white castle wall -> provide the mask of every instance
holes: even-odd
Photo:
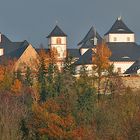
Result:
[[[114,72],[118,72],[118,69],[120,69],[122,74],[131,66],[133,66],[131,65],[135,62],[111,62],[109,63],[114,65]],[[87,65],[83,65],[85,66],[87,71],[88,71],[89,74],[91,74],[93,69],[93,65],[91,64]],[[82,67],[82,65],[78,65],[76,68],[76,73],[79,74],[80,70]]]
[[[131,65],[135,62],[110,62],[113,63],[114,67],[114,71],[117,72],[118,72],[118,69],[121,69],[121,73],[123,73],[131,66],[133,66]]]
[[[135,42],[135,35],[133,34],[109,34],[105,36],[105,38],[106,42]]]

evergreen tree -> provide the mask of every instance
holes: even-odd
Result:
[[[31,87],[33,84],[33,79],[31,71],[32,70],[28,67],[27,66],[25,77],[25,85]]]
[[[45,63],[43,58],[40,59],[40,64],[38,72],[38,80],[40,87],[40,100],[42,101],[46,101],[47,94],[46,89],[46,70]]]
[[[75,68],[73,64],[72,65],[73,61],[73,57],[69,55],[68,55],[65,60],[64,63],[64,70],[63,68],[64,72],[68,72],[73,75],[75,74]]]

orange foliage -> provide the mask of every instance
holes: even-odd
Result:
[[[5,63],[3,61],[4,65],[0,65],[0,81],[3,81],[6,74],[6,73],[9,73],[12,72],[13,69],[14,68],[14,65],[16,60],[8,60],[8,61],[6,61]],[[3,60],[4,61],[4,60]]]
[[[12,91],[15,93],[19,93],[21,91],[22,85],[21,81],[20,81],[17,79],[16,79],[13,84],[11,88],[11,92]]]
[[[49,110],[47,111],[54,112],[58,112],[60,109],[60,107],[58,103],[55,103],[57,102],[53,99],[49,99],[48,101],[44,103],[44,107],[45,107]]]
[[[72,139],[77,140],[79,139],[84,140],[85,134],[86,136],[86,131],[82,128],[77,127],[77,125],[74,118],[71,114],[69,114],[66,116],[61,115],[58,113],[60,108],[58,107],[59,108],[55,107],[50,109],[47,108],[50,108],[50,105],[53,106],[53,102],[57,107],[57,103],[55,103],[55,101],[51,99],[52,100],[48,101],[45,103],[39,104],[34,104],[33,107],[34,117],[32,121],[33,121],[32,127],[36,128],[38,131],[40,135],[47,135],[51,138],[60,139]],[[52,113],[51,111],[56,111]],[[48,104],[47,102],[49,102]]]
[[[98,68],[103,69],[107,69],[109,66],[109,58],[111,55],[111,51],[110,50],[105,43],[103,43],[96,46],[96,51],[95,56],[94,54],[92,58],[93,64],[95,64]]]
[[[0,81],[3,81],[5,72],[4,70],[5,70],[3,66],[0,66]]]
[[[47,51],[46,53],[45,49],[41,49],[39,53],[40,59],[43,59],[45,61],[46,69],[49,65],[50,64],[57,64],[58,60],[57,58],[58,56],[57,50],[55,48],[51,48],[48,53]]]

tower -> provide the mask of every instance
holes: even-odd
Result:
[[[123,22],[121,17],[118,17],[117,19],[109,31],[105,34],[105,38],[106,42],[128,42],[126,43],[130,42],[133,43],[131,42],[135,42],[135,36],[134,32],[133,32],[126,26],[124,22]]]
[[[67,35],[61,30],[59,26],[56,25],[55,27],[49,35],[47,36],[48,40],[48,45],[50,49],[51,49],[55,48],[57,51],[59,61],[60,60],[62,60],[66,58],[67,43]]]

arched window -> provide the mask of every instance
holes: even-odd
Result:
[[[61,44],[61,38],[57,38],[56,41],[57,44]]]

